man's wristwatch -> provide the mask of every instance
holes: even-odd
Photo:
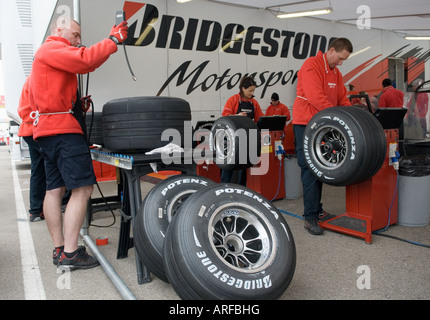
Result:
[[[110,35],[109,38],[110,39],[118,45],[119,43],[118,39],[114,36],[112,35]]]

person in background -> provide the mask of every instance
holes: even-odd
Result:
[[[342,75],[337,66],[341,66],[344,61],[347,60],[353,49],[351,42],[345,38],[338,38],[331,42],[326,53],[319,51],[315,57],[311,57],[306,60],[298,72],[297,96],[293,105],[293,126],[295,137],[297,160],[301,170],[301,178],[303,186],[304,215],[305,221],[304,226],[310,234],[317,235],[323,234],[323,231],[319,225],[319,220],[328,219],[330,216],[322,208],[321,200],[322,190],[322,182],[318,180],[308,168],[306,164],[303,150],[304,138],[304,133],[306,126],[312,117],[321,110],[335,106],[352,106],[347,96],[347,90],[343,83]]]
[[[257,123],[260,117],[264,115],[258,102],[254,98],[254,93],[257,86],[253,76],[245,76],[240,80],[239,87],[239,93],[236,94],[230,97],[227,101],[222,112],[222,116],[239,115],[248,117]],[[221,170],[221,182],[226,183],[230,182],[233,174],[233,170]],[[246,170],[238,170],[238,184],[246,186]]]
[[[289,110],[287,106],[279,101],[279,96],[277,93],[273,93],[271,97],[271,103],[269,107],[267,109],[265,115],[268,116],[279,115],[286,116],[286,120],[287,122],[291,119],[291,115]]]
[[[284,134],[283,140],[284,148],[285,149],[286,138],[288,135],[288,131],[287,122],[290,121],[291,117],[290,111],[288,107],[284,104],[279,101],[279,96],[277,93],[273,93],[271,97],[271,102],[270,106],[266,109],[266,116],[272,116],[277,115],[286,116],[286,123],[283,130]],[[290,135],[292,134],[291,130],[291,126],[290,129]]]
[[[51,34],[36,52],[30,76],[30,103],[33,111],[30,116],[33,120],[33,138],[38,141],[45,164],[47,183],[43,210],[48,229],[54,244],[53,261],[58,261],[59,268],[67,270],[94,268],[99,265],[98,260],[87,253],[85,247],[78,245],[79,236],[85,217],[88,203],[96,181],[88,144],[81,125],[83,110],[82,103],[78,96],[78,85],[77,74],[85,74],[93,71],[99,67],[114,53],[118,50],[117,45],[127,38],[128,27],[125,22],[113,27],[107,38],[88,48],[79,46],[81,42],[81,28],[78,22],[70,18],[58,20],[51,28]],[[71,190],[71,195],[63,217],[61,213],[61,200],[67,189]]]
[[[23,137],[24,141],[28,144],[31,162],[30,190],[29,195],[30,198],[29,207],[30,222],[40,221],[44,219],[43,210],[43,205],[46,189],[46,180],[44,162],[37,142],[33,140],[33,121],[30,117],[30,113],[32,112],[29,95],[29,78],[28,76],[22,89],[18,107],[18,114],[22,120],[18,133],[18,136]]]
[[[30,103],[30,96],[29,98],[30,90],[29,86],[30,80],[28,76],[23,87],[18,106],[18,114],[22,120],[18,133],[18,136],[22,137],[29,147],[30,158],[31,162],[31,167],[29,201],[30,205],[29,212],[30,217],[29,218],[30,222],[35,222],[44,220],[43,207],[43,203],[46,191],[46,177],[43,157],[42,156],[38,142],[33,139],[33,121],[30,116],[32,109]],[[70,191],[67,191],[62,200],[62,205],[65,206],[70,198]]]
[[[402,108],[403,106],[404,93],[401,91],[393,87],[391,79],[386,78],[382,81],[383,91],[382,89],[382,94],[380,95],[378,107],[381,108]]]

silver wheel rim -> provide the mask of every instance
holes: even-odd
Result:
[[[218,208],[211,217],[209,224],[209,238],[212,239],[211,245],[223,263],[238,271],[248,273],[254,273],[266,269],[272,262],[275,256],[277,243],[273,228],[262,213],[251,207],[245,204],[239,204],[229,203]]]

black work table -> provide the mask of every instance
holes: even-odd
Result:
[[[121,184],[123,184],[123,190],[121,210],[121,220],[120,231],[117,255],[118,259],[126,258],[128,254],[128,250],[134,246],[133,240],[130,236],[130,229],[142,202],[141,188],[140,181],[142,176],[154,172],[150,164],[156,164],[157,171],[170,170],[180,171],[185,174],[196,174],[196,165],[192,160],[192,150],[187,150],[181,153],[177,152],[169,155],[159,153],[148,155],[144,153],[126,153],[128,154],[115,153],[109,150],[101,148],[91,149],[91,156],[93,160],[112,165],[119,168],[121,172]],[[136,252],[136,264],[138,283],[141,284],[151,282],[150,273],[140,260]],[[99,199],[91,199],[91,203],[98,203]]]

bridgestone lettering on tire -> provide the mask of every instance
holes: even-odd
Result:
[[[166,179],[154,186],[145,198],[135,218],[133,234],[135,241],[135,247],[140,259],[150,272],[162,280],[168,282],[163,265],[163,245],[168,226],[171,220],[185,200],[196,191],[216,183],[204,177],[189,175],[178,175]]]
[[[103,131],[105,147],[110,150],[117,151],[124,151],[133,152],[153,149],[167,145],[170,141],[162,141],[161,137],[164,130],[169,129],[177,130],[183,143],[184,127],[184,121],[191,121],[191,113],[189,103],[183,99],[171,97],[134,97],[113,100],[105,104],[103,108]]]
[[[376,174],[383,164],[387,150],[385,134],[381,125],[371,113],[356,107],[333,107],[318,112],[309,122],[305,130],[304,145],[304,154],[306,163],[309,169],[319,180],[327,184],[338,186],[345,186],[364,181]]]
[[[277,299],[282,295],[289,285],[294,273],[296,260],[295,244],[290,230],[282,215],[269,201],[259,194],[242,186],[225,184],[217,185],[202,189],[190,196],[174,217],[169,227],[164,244],[164,265],[169,281],[181,299]]]
[[[258,158],[261,152],[261,133],[254,121],[247,117],[241,116],[226,116],[216,120],[212,126],[209,138],[209,146],[210,150],[215,151],[215,162],[220,169],[224,170],[245,169],[255,164],[258,164]]]

